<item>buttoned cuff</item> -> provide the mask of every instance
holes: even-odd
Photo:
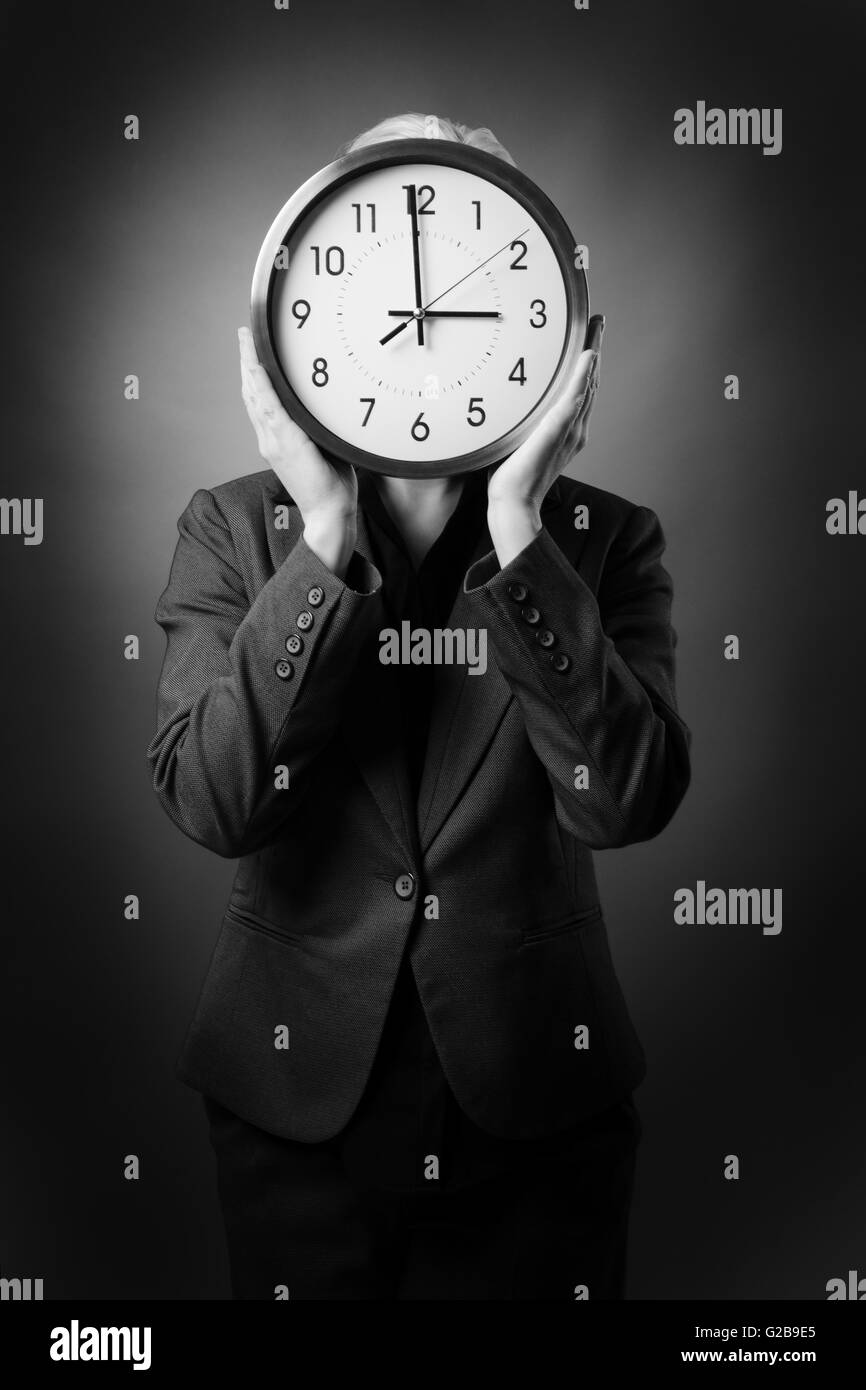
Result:
[[[348,563],[344,580],[335,574],[309,545],[301,532],[287,559],[294,556],[302,568],[305,576],[309,575],[326,592],[336,597],[346,591],[365,597],[371,596],[381,589],[383,581],[379,569],[357,550],[353,551]]]
[[[521,653],[547,673],[544,681],[553,683],[559,696],[565,693],[563,683],[571,684],[580,673],[587,647],[602,636],[597,599],[545,528],[540,531],[506,566],[501,567],[494,549],[470,566],[464,580],[464,593],[494,619],[491,637],[498,650],[505,675],[514,670],[513,659]],[[503,642],[504,630],[509,637]]]
[[[287,684],[296,694],[315,654],[323,661],[323,649],[336,655],[326,661],[329,669],[335,659],[341,667],[349,668],[353,658],[367,634],[378,623],[382,577],[378,569],[359,552],[353,552],[346,570],[345,580],[333,573],[301,536],[271,580],[259,594],[235,638],[235,648],[254,632],[259,634],[259,651],[268,652],[275,684]]]

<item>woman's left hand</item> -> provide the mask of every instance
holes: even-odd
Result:
[[[527,440],[507,459],[491,472],[488,483],[488,525],[500,564],[504,566],[541,531],[540,508],[547,491],[569,461],[586,445],[590,415],[598,386],[599,356],[604,327],[604,316],[596,315],[590,319],[585,348],[578,357],[570,383],[560,400],[543,418]]]

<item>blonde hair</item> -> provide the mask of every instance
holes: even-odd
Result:
[[[407,113],[386,118],[348,142],[340,153],[346,153],[387,140],[433,138],[454,140],[490,153],[515,167],[517,163],[488,127],[472,128],[446,118],[415,113]]]

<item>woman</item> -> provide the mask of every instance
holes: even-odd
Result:
[[[623,1297],[626,1230],[640,1125],[631,1096],[645,1065],[611,962],[590,852],[652,838],[669,822],[689,783],[689,732],[676,711],[670,579],[660,562],[665,538],[652,511],[559,475],[584,445],[597,384],[603,319],[594,318],[566,395],[511,457],[486,474],[412,480],[365,474],[325,458],[282,408],[245,328],[239,331],[243,397],[267,470],[196,494],[183,515],[170,579],[156,612],[169,640],[159,690],[159,729],[149,749],[156,791],[169,815],[190,838],[240,862],[215,951],[179,1064],[179,1076],[205,1095],[236,1299],[613,1299]],[[408,618],[414,626],[483,629],[492,659],[476,680],[456,666],[388,666],[379,661],[379,634]],[[386,120],[350,145],[425,135],[474,143],[514,163],[491,133],[415,114]],[[588,507],[589,528],[575,529],[576,506]]]

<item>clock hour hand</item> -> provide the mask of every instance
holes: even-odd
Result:
[[[413,310],[413,317],[407,318],[379,340],[380,345],[384,345],[394,338],[406,328],[408,324],[417,321]],[[424,311],[418,311],[419,316]]]
[[[415,296],[415,310],[410,312],[420,311],[422,307],[422,299],[420,266],[419,231],[416,188],[413,184],[408,186],[407,196],[412,228],[413,265]],[[424,346],[424,332],[423,317],[421,313],[417,313],[416,319],[417,327],[417,340],[419,345]]]

